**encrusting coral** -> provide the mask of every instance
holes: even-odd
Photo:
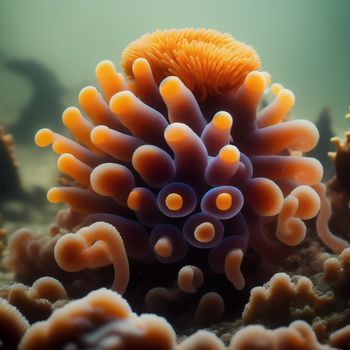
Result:
[[[17,345],[23,336],[25,332],[29,327],[29,323],[22,314],[18,311],[16,307],[12,306],[7,300],[0,298],[0,349],[4,350],[11,349],[16,349]]]
[[[56,261],[64,270],[74,259],[79,260],[79,269],[99,267],[108,264],[116,265],[110,245],[104,238],[97,238],[109,229],[101,221],[111,224],[117,229],[128,258],[143,261],[152,254],[158,262],[168,264],[181,262],[202,271],[205,285],[207,274],[224,274],[237,290],[246,284],[240,268],[246,249],[251,248],[263,257],[282,258],[287,253],[280,241],[289,246],[298,245],[305,237],[306,227],[303,221],[315,217],[320,209],[320,199],[312,187],[320,182],[323,173],[321,164],[316,159],[294,155],[290,155],[290,151],[302,152],[309,151],[318,143],[318,132],[314,125],[306,120],[284,121],[294,103],[294,94],[277,83],[271,87],[276,100],[257,113],[259,102],[268,86],[270,77],[267,73],[255,71],[259,66],[258,56],[252,48],[235,40],[231,36],[210,30],[185,29],[160,32],[145,36],[134,42],[124,51],[122,64],[130,80],[124,80],[110,61],[102,61],[95,72],[106,100],[104,100],[95,87],[84,87],[79,96],[80,104],[91,120],[86,119],[76,107],[70,107],[63,114],[63,122],[77,141],[71,140],[48,129],[42,129],[36,135],[36,143],[43,147],[51,144],[54,151],[59,154],[58,169],[72,178],[73,186],[52,188],[48,193],[49,202],[67,202],[72,210],[84,216],[77,233],[60,237],[55,250]],[[79,243],[68,243],[83,235],[86,229],[95,237],[90,242],[92,254],[98,255],[98,259],[81,259],[80,247],[76,254],[71,248],[69,258],[60,240],[64,240],[67,248]],[[263,221],[270,217],[276,217],[275,242],[264,232]],[[124,260],[122,270],[115,276],[128,275],[128,266]],[[189,68],[187,60],[192,64],[186,80],[183,75]],[[127,287],[125,281],[120,288],[115,286],[121,292]],[[162,39],[169,35],[170,39],[165,44]],[[203,81],[202,71],[208,74]],[[187,55],[193,51],[197,56]]]
[[[330,229],[335,232],[346,242],[350,242],[350,235],[349,237],[350,227],[349,215],[350,213],[349,207],[350,193],[349,179],[350,173],[350,142],[349,144],[350,136],[350,132],[346,131],[344,136],[345,138],[343,143],[339,137],[333,137],[331,140],[336,147],[335,152],[329,152],[330,157],[334,163],[336,174],[327,184],[327,193],[329,200],[328,206],[329,208],[327,217]],[[350,118],[350,113],[345,116],[349,120]]]
[[[175,345],[175,334],[169,324],[162,318],[152,315],[142,315],[138,317],[132,313],[128,303],[118,294],[109,290],[101,289],[91,293],[82,299],[74,301],[54,312],[47,321],[39,322],[32,326],[24,336],[19,346],[20,350],[62,349],[69,345],[71,349],[138,349],[172,349]]]
[[[86,281],[89,281],[88,285],[90,289],[99,288],[107,283],[106,279],[111,275],[102,270],[98,275],[94,271],[86,270],[79,273],[69,273],[59,267],[55,259],[54,250],[57,242],[61,235],[57,233],[57,229],[55,225],[51,229],[51,234],[37,234],[31,230],[23,228],[10,235],[5,253],[4,252],[3,264],[6,269],[14,273],[16,280],[26,284],[33,284],[38,279],[45,276],[50,276],[55,278],[62,282],[70,297],[71,296],[81,296],[87,292]],[[60,212],[57,218],[59,223],[62,214],[65,219],[70,217]]]
[[[43,277],[35,281],[31,288],[19,283],[15,283],[11,285],[6,285],[0,288],[0,298],[5,299],[12,305],[16,307],[27,320],[31,323],[38,322],[36,321],[47,319],[55,308],[63,305],[68,299],[65,289],[61,283],[55,279],[50,277]]]
[[[346,248],[339,256],[333,256],[324,260],[323,272],[318,273],[310,278],[302,276],[293,276],[292,280],[286,273],[280,273],[273,276],[266,286],[262,287],[256,287],[251,290],[250,300],[245,307],[242,317],[243,324],[262,323],[271,327],[275,327],[287,325],[292,321],[297,320],[304,320],[311,324],[318,338],[325,342],[333,332],[347,326],[350,319],[349,295],[350,273],[350,248]]]
[[[93,349],[128,350],[135,349],[146,350],[150,349],[165,350],[249,350],[253,349],[260,350],[280,350],[287,349],[310,350],[329,350],[334,348],[319,343],[311,327],[303,321],[295,321],[288,327],[283,327],[272,330],[268,330],[261,326],[249,326],[237,332],[230,341],[227,349],[224,344],[217,336],[210,332],[202,330],[197,332],[178,344],[176,344],[175,333],[169,323],[163,318],[155,315],[145,314],[138,316],[132,312],[127,302],[118,293],[105,289],[101,289],[93,292],[83,298],[72,302],[55,311],[46,321],[39,322],[33,325],[28,329],[19,345],[19,350],[27,350],[34,349],[39,350],[79,349],[84,350]],[[332,335],[333,342],[339,344],[343,343],[346,332],[345,328],[341,333],[337,332]]]

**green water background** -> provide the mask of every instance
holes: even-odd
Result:
[[[273,82],[280,82],[296,94],[296,103],[292,116],[315,120],[321,109],[326,106],[330,107],[335,132],[341,135],[350,124],[344,118],[350,103],[350,0],[247,0],[243,1],[225,0],[212,1],[206,0],[150,0],[146,1],[92,0],[0,0],[0,124],[7,126],[13,125],[19,117],[23,108],[31,98],[32,90],[28,80],[6,69],[3,63],[10,59],[33,60],[43,65],[55,75],[64,91],[61,101],[63,106],[76,105],[78,93],[83,86],[96,84],[94,73],[96,64],[103,59],[110,59],[119,65],[122,50],[128,43],[144,33],[166,28],[197,27],[213,28],[231,34],[236,38],[252,45],[258,51],[263,63],[263,69],[271,73]],[[35,184],[47,186],[54,181],[56,175],[54,155],[35,148],[29,141],[25,146],[17,146],[17,152],[22,166],[21,172],[27,187]],[[60,118],[60,112],[47,118]],[[42,127],[49,123],[44,121]]]

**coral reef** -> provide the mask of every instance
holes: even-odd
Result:
[[[0,298],[0,349],[4,350],[11,349],[16,349],[19,342],[28,328],[29,328],[29,323],[18,310],[4,299]]]
[[[28,328],[18,347],[20,350],[73,349],[110,349],[117,350],[138,349],[146,350],[150,349],[169,350],[226,350],[224,343],[216,336],[210,332],[202,330],[195,333],[179,344],[176,344],[175,333],[169,323],[163,318],[155,315],[143,314],[138,316],[132,312],[127,302],[118,293],[105,289],[101,289],[93,292],[83,298],[72,302],[55,311],[46,321],[39,322],[31,326],[24,323],[22,328]],[[295,321],[288,327],[283,327],[273,330],[268,330],[261,326],[249,326],[239,331],[233,336],[227,349],[232,350],[279,350],[288,349],[311,350],[331,350],[329,346],[319,343],[311,327],[303,321]],[[343,345],[346,341],[348,328],[344,328],[332,335],[332,342],[344,349]],[[16,329],[11,329],[9,333],[16,341]],[[13,318],[17,311],[13,309],[11,314]],[[19,329],[17,333],[23,331]]]
[[[89,289],[99,288],[107,283],[106,279],[110,276],[109,270],[100,270],[97,274],[92,271],[87,270],[80,273],[68,273],[59,267],[54,256],[54,248],[60,236],[56,231],[56,226],[51,227],[51,235],[45,234],[35,234],[32,230],[23,228],[12,234],[9,239],[3,260],[4,267],[8,270],[14,273],[16,280],[26,284],[35,284],[37,279],[46,276],[54,277],[64,284],[65,288],[71,297],[84,295]],[[86,281],[89,281],[87,288]]]
[[[336,172],[335,176],[331,179],[327,185],[327,195],[330,202],[328,205],[329,208],[327,217],[330,230],[336,232],[338,236],[348,242],[350,242],[350,238],[349,234],[350,230],[350,222],[349,218],[350,212],[349,206],[350,194],[349,180],[350,172],[350,148],[349,144],[350,134],[348,130],[344,136],[346,137],[342,143],[339,137],[333,137],[331,140],[336,147],[335,152],[329,152],[329,156],[333,160]],[[350,113],[345,116],[348,120],[350,117]]]
[[[74,301],[53,313],[47,321],[39,322],[31,327],[22,339],[19,349],[25,350],[56,349],[62,349],[69,345],[73,349],[130,349],[171,349],[175,347],[175,335],[169,324],[162,318],[152,315],[142,315],[138,317],[132,313],[128,303],[119,295],[111,291],[102,289],[91,293],[81,300]]]
[[[16,346],[20,349],[147,349],[192,350],[303,349],[307,350],[346,349],[348,345],[350,312],[349,299],[350,254],[349,239],[345,233],[340,234],[336,223],[332,226],[332,207],[348,205],[348,144],[335,139],[337,153],[333,154],[337,175],[327,186],[321,182],[323,171],[321,163],[311,156],[319,138],[319,131],[310,121],[288,119],[295,101],[293,93],[279,84],[272,84],[269,73],[259,71],[260,59],[253,48],[225,34],[211,30],[187,28],[180,30],[167,30],[145,35],[133,42],[124,50],[122,64],[126,78],[118,72],[111,61],[103,61],[96,67],[96,75],[102,94],[92,85],[82,89],[79,95],[81,110],[72,106],[63,111],[62,120],[72,139],[46,128],[36,132],[35,141],[40,148],[50,146],[59,156],[57,164],[61,173],[60,186],[52,188],[46,194],[50,203],[67,203],[69,208],[59,211],[47,234],[36,234],[25,227],[11,235],[3,261],[4,266],[14,274],[16,280],[32,287],[16,283],[0,288],[0,322],[5,319],[13,329],[0,330],[0,347]],[[238,316],[251,291],[242,316],[226,333],[224,327],[212,332],[196,329]],[[252,288],[286,266],[308,276],[290,276],[283,272],[274,275],[265,286]],[[180,329],[187,329],[188,338],[179,340],[170,324],[159,315],[164,315]],[[319,119],[327,132],[327,112]],[[319,252],[321,242],[315,241],[316,233],[327,248]],[[266,94],[271,91],[274,99],[267,104]],[[276,329],[270,330],[252,323],[258,322]],[[131,307],[137,312],[152,311],[158,314],[135,314]],[[333,256],[323,251],[328,248],[340,256]],[[312,276],[322,263],[323,271]]]
[[[68,297],[62,284],[54,278],[48,277],[43,277],[37,280],[36,280],[32,287],[27,287],[24,285],[19,283],[15,283],[11,285],[7,285],[0,288],[0,298],[5,299],[12,305],[18,309],[21,313],[31,324],[38,321],[47,319],[55,308],[62,306],[65,301],[67,301]]]
[[[220,305],[220,289],[227,289],[213,277],[223,274],[238,291],[245,287],[245,278],[241,270],[242,261],[248,249],[252,249],[264,259],[280,260],[305,238],[306,230],[305,221],[315,217],[320,209],[320,199],[312,186],[319,184],[323,173],[321,164],[313,158],[304,157],[299,153],[310,151],[317,143],[319,135],[315,126],[306,120],[284,121],[294,103],[294,94],[278,84],[271,85],[275,100],[257,113],[259,103],[270,82],[268,73],[255,71],[260,64],[257,54],[251,47],[238,42],[230,36],[210,30],[183,29],[152,33],[130,44],[123,53],[123,66],[129,80],[125,80],[110,61],[103,61],[95,69],[105,100],[94,87],[86,87],[80,92],[79,102],[88,119],[76,107],[69,107],[62,115],[63,122],[76,142],[48,129],[40,129],[35,137],[37,145],[45,147],[51,144],[54,151],[59,154],[58,169],[70,178],[65,186],[52,188],[48,193],[49,202],[67,202],[72,211],[80,214],[81,222],[68,234],[59,238],[55,248],[55,260],[61,268],[68,271],[90,269],[113,264],[116,270],[113,288],[123,293],[135,272],[130,270],[124,252],[138,266],[152,264],[152,271],[158,263],[170,265],[161,286],[153,279],[154,287],[173,288],[174,282],[179,285],[179,290],[191,296],[198,290],[200,300],[197,315],[202,314],[202,302],[215,299]],[[191,271],[196,271],[196,281],[183,283],[183,278],[191,279]],[[192,266],[185,275],[177,273],[186,266]],[[210,294],[213,284],[218,286],[214,294]],[[108,228],[107,223],[115,227],[114,233]],[[91,253],[95,259],[87,258]]]
[[[346,248],[339,256],[334,256],[327,258],[324,262],[323,272],[318,273],[310,278],[302,276],[294,276],[292,279],[284,273],[280,273],[273,276],[269,282],[263,287],[256,287],[251,290],[251,295],[243,313],[242,318],[244,324],[260,323],[273,327],[284,326],[295,320],[304,320],[311,324],[318,338],[323,341],[327,340],[330,334],[339,329],[347,326],[350,319],[349,297],[350,269],[350,248]]]

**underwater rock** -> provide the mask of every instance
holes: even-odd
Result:
[[[106,237],[108,229],[104,230],[101,221],[114,226],[123,241],[127,256],[141,271],[158,269],[157,265],[167,264],[163,284],[152,286],[170,288],[178,284],[191,300],[196,300],[192,288],[184,288],[178,274],[182,267],[193,266],[203,274],[203,282],[197,285],[197,300],[208,300],[205,296],[215,285],[219,296],[228,284],[213,282],[213,276],[225,275],[233,290],[242,290],[245,286],[245,278],[240,268],[247,251],[254,250],[262,259],[281,260],[304,239],[307,230],[304,221],[316,217],[320,207],[320,199],[313,187],[319,184],[323,173],[322,166],[316,159],[302,156],[300,152],[308,152],[316,146],[319,136],[317,129],[311,122],[304,120],[284,121],[294,104],[294,94],[279,84],[273,84],[271,89],[275,97],[272,103],[258,111],[258,107],[270,82],[269,73],[256,71],[260,64],[257,54],[250,46],[237,41],[229,35],[210,30],[188,28],[181,30],[160,31],[142,37],[129,45],[124,51],[122,64],[127,76],[126,81],[110,61],[103,61],[96,67],[96,76],[105,98],[93,87],[86,87],[80,92],[79,102],[88,119],[75,107],[68,107],[63,114],[63,122],[76,141],[70,139],[48,129],[40,129],[36,135],[36,143],[43,148],[50,145],[59,156],[58,169],[72,179],[66,186],[52,188],[48,193],[49,202],[66,202],[72,210],[80,215],[81,221],[70,234],[61,236],[55,248],[56,261],[62,269],[71,270],[60,257],[65,256],[78,265],[74,269],[94,268],[93,259],[81,261],[82,251],[91,249],[96,255],[96,265],[116,264],[117,255],[102,248],[110,245],[102,236]],[[76,240],[89,231],[95,238],[89,243]],[[132,277],[139,275],[130,269],[130,283],[139,292]],[[126,288],[126,282],[119,288],[113,284],[120,292]],[[265,220],[275,222],[266,227]]]
[[[17,142],[22,144],[31,142],[36,131],[44,121],[54,128],[62,129],[58,120],[54,116],[60,113],[63,108],[61,101],[64,91],[56,76],[47,68],[42,64],[36,61],[12,58],[5,61],[5,67],[9,70],[27,79],[33,90],[30,100],[24,108],[18,120],[10,127],[10,131],[14,136]]]

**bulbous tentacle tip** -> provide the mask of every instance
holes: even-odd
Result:
[[[215,114],[212,120],[213,123],[216,128],[219,129],[226,130],[231,129],[233,122],[232,116],[227,112],[223,111],[220,111]]]
[[[132,92],[128,91],[121,91],[114,95],[111,99],[109,104],[112,111],[118,115],[123,115],[128,112],[129,109],[133,107],[134,103],[134,99],[135,97]]]
[[[47,128],[42,128],[44,129],[40,129],[35,135],[35,144],[40,147],[46,147],[50,145],[54,140],[54,134],[51,130]]]
[[[175,76],[169,76],[162,81],[159,86],[159,90],[164,100],[168,102],[171,102],[174,97],[178,94],[183,84],[179,78]]]
[[[52,187],[47,193],[47,198],[50,203],[60,203],[61,201],[60,188],[58,187]]]

